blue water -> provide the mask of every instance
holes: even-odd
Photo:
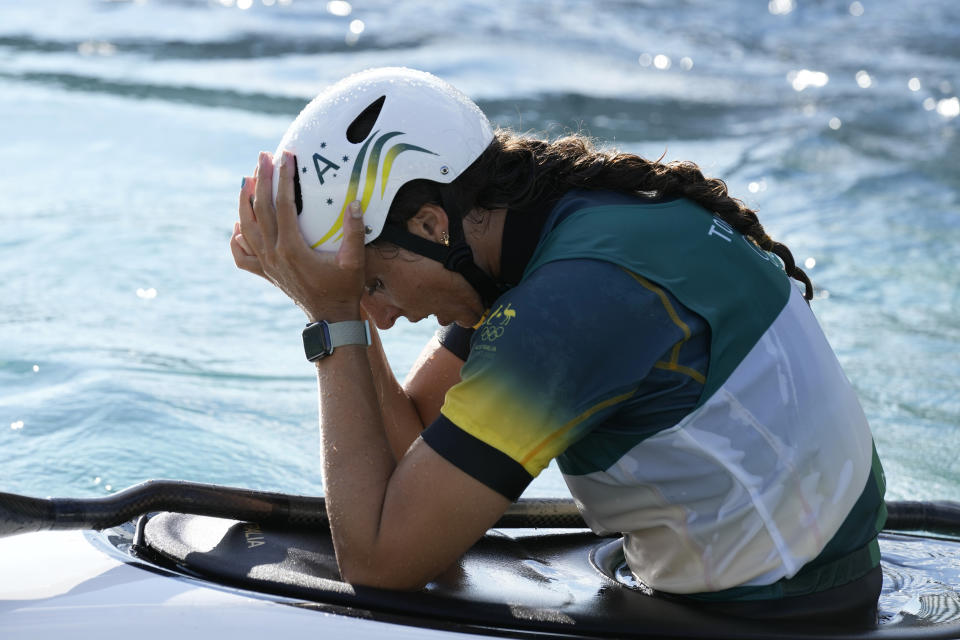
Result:
[[[689,0],[431,3],[425,1],[332,3],[301,0],[0,1],[0,490],[39,495],[96,496],[151,478],[166,477],[302,493],[321,492],[314,378],[299,345],[303,314],[265,283],[235,268],[227,248],[241,176],[252,171],[258,150],[272,150],[299,109],[328,82],[368,66],[405,64],[437,73],[475,97],[496,124],[555,135],[580,130],[648,157],[694,160],[757,210],[772,236],[788,244],[818,285],[814,308],[862,400],[886,466],[890,498],[960,498],[960,135],[960,5],[950,0],[905,3],[892,0],[733,2]],[[400,324],[384,336],[393,367],[402,376],[435,326]],[[531,488],[531,495],[563,494],[560,476],[551,468]]]

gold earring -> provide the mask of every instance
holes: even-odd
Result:
[[[450,238],[448,232],[446,231],[442,231],[441,236],[441,241],[444,246],[449,246],[450,242]]]

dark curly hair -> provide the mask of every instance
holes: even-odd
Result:
[[[445,185],[426,180],[415,180],[403,186],[392,203],[387,223],[404,224],[427,202],[445,205],[448,215],[465,215],[472,211],[504,208],[521,211],[554,201],[573,188],[616,191],[649,198],[687,198],[718,216],[761,248],[777,255],[783,262],[787,275],[805,284],[805,298],[809,301],[813,296],[813,285],[804,271],[798,267],[788,246],[771,239],[766,233],[755,212],[728,194],[726,183],[719,178],[706,178],[695,163],[683,161],[662,162],[647,160],[635,154],[596,149],[588,138],[578,135],[565,136],[552,142],[500,130],[484,153],[452,183]]]

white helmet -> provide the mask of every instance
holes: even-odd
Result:
[[[347,205],[354,200],[361,200],[367,232],[365,241],[370,242],[381,234],[393,197],[405,183],[417,179],[426,179],[441,183],[450,183],[476,160],[492,141],[493,134],[488,120],[473,102],[453,86],[428,73],[404,68],[377,68],[354,74],[330,86],[306,106],[289,128],[280,143],[277,152],[288,150],[296,156],[298,171],[297,199],[300,229],[307,242],[317,250],[336,251],[341,245],[343,218]],[[276,199],[277,179],[272,187]]]

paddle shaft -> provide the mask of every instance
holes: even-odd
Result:
[[[235,519],[273,525],[309,528],[328,526],[324,498],[292,495],[181,481],[151,480],[131,487],[106,497],[85,499],[49,498],[43,499],[0,492],[0,537],[45,530],[84,529],[99,530],[124,523],[144,513],[166,511]],[[586,526],[572,501],[564,499],[520,500],[506,512],[496,526],[506,528],[530,527],[557,528],[582,528]]]
[[[102,498],[82,499],[51,498],[41,499],[0,493],[0,536],[33,531],[65,529],[101,529],[123,523],[145,513],[156,511],[171,511],[221,517],[229,517],[269,524],[281,524],[307,526],[326,526],[327,522],[322,498],[312,498],[179,481],[151,480]]]
[[[226,518],[288,527],[313,528],[328,526],[324,498],[292,495],[181,481],[150,480],[106,497],[88,499],[36,498],[0,492],[0,537],[45,530],[84,529],[98,530],[121,524],[145,513],[167,511]],[[572,499],[522,499],[509,508],[494,527],[501,528],[585,528],[586,524]],[[913,530],[960,535],[960,503],[939,501],[935,502],[888,502],[887,530]]]

